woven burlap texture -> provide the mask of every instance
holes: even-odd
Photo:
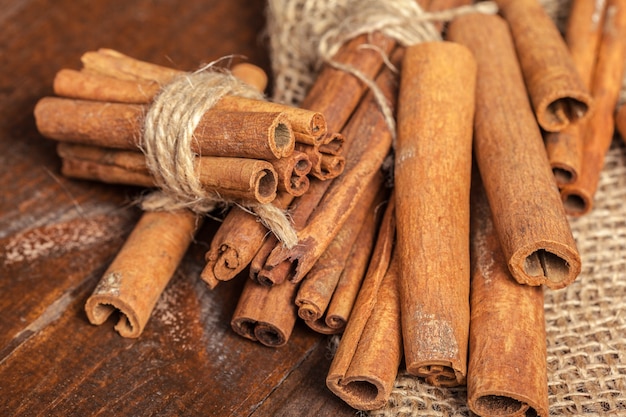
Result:
[[[576,282],[562,290],[545,290],[545,306],[550,414],[556,416],[626,416],[626,145],[617,138],[608,153],[592,212],[582,218],[571,218],[570,222],[583,262],[583,269]],[[272,53],[272,62],[276,86],[274,100],[293,104],[299,103],[314,80],[321,63],[316,46],[316,36],[345,17],[353,7],[358,7],[359,0],[269,0],[268,5],[268,24]],[[443,389],[430,386],[422,380],[408,375],[401,368],[388,404],[383,409],[361,414],[375,417],[408,416],[469,416],[465,388]],[[541,0],[542,4],[562,31],[570,6],[570,0]],[[621,96],[626,93],[626,83]]]

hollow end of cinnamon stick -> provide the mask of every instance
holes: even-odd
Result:
[[[257,341],[255,334],[256,321],[248,318],[234,318],[231,322],[231,328],[239,335],[243,337],[253,341]]]
[[[520,248],[510,259],[509,268],[513,276],[519,283],[533,286],[544,285],[552,289],[560,289],[572,283],[581,271],[581,262],[579,254],[567,246],[556,242],[540,242]]]
[[[523,401],[512,398],[508,393],[494,393],[484,395],[476,399],[473,403],[472,409],[479,415],[492,416],[520,416],[525,415],[536,416],[537,412],[533,409],[532,413],[528,413],[531,407]]]
[[[306,321],[312,322],[317,320],[322,317],[323,313],[315,304],[305,301],[300,301],[298,307],[299,307],[298,312],[299,317]]]
[[[256,200],[263,205],[271,202],[276,198],[276,193],[278,185],[277,173],[272,169],[268,168],[260,171],[252,178],[254,193]]]
[[[561,197],[566,214],[573,217],[579,217],[590,212],[593,204],[593,197],[583,190],[575,187],[564,187],[561,191]]]
[[[537,119],[542,128],[550,132],[557,132],[562,130],[568,125],[584,118],[589,112],[591,106],[592,100],[590,95],[583,95],[576,91],[564,92],[558,97],[547,97],[545,101],[540,103],[537,112]]]
[[[557,185],[561,186],[569,184],[575,182],[578,176],[576,171],[569,166],[565,165],[556,164],[552,164],[552,171],[556,181]]]
[[[343,330],[346,326],[347,322],[344,318],[339,316],[338,316],[331,315],[327,316],[325,320],[326,324],[329,328],[335,329],[339,332]]]
[[[86,300],[85,309],[87,316],[91,324],[100,325],[107,321],[116,311],[119,312],[119,319],[114,328],[121,336],[129,338],[137,338],[142,333],[145,323],[140,323],[138,316],[130,306],[121,300],[117,298],[104,295],[93,295]]]
[[[287,261],[284,261],[275,266],[271,268],[265,268],[260,270],[256,275],[256,280],[262,285],[269,287],[280,284],[284,283],[290,277],[294,274],[296,263],[292,263]]]
[[[264,345],[270,347],[279,347],[284,346],[287,342],[291,333],[287,334],[282,330],[277,327],[272,325],[268,323],[258,323],[254,329],[254,334],[258,341]]]
[[[270,126],[269,139],[270,137],[270,147],[275,156],[278,158],[289,156],[294,150],[295,144],[295,138],[294,133],[286,113],[280,113],[279,117],[277,117]]]
[[[374,410],[382,407],[387,403],[388,396],[381,381],[373,379],[366,379],[351,377],[342,379],[329,377],[326,384],[334,390],[340,391],[340,397],[347,403],[354,408],[361,410]]]
[[[426,363],[416,363],[406,367],[410,374],[422,377],[431,385],[439,387],[455,387],[465,383],[465,376],[463,372],[455,370],[450,362],[439,362],[434,361]]]

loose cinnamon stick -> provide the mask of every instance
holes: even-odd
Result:
[[[296,284],[288,282],[270,287],[262,285],[252,280],[247,280],[242,292],[231,322],[231,326],[236,333],[251,340],[257,340],[264,345],[272,347],[279,347],[286,344],[291,334],[297,318],[297,314],[294,299],[297,288]]]
[[[366,272],[373,249],[378,229],[381,211],[379,206],[369,212],[366,220],[364,221],[358,236],[351,249],[344,269],[340,277],[327,310],[325,320],[326,327],[340,331],[344,329],[349,318]]]
[[[591,79],[597,57],[598,46],[601,34],[606,6],[606,1],[575,0],[572,4],[565,35],[565,39],[575,67],[578,71],[587,90],[591,88]],[[560,132],[548,132],[545,138],[546,150],[557,184],[561,187],[576,181],[580,172],[583,158],[583,140],[581,128],[584,129],[585,120],[571,123]]]
[[[354,408],[368,410],[382,407],[389,398],[402,356],[402,339],[400,325],[400,308],[398,296],[398,269],[395,261],[391,259],[394,235],[393,196],[385,212],[374,253],[352,314],[330,367],[326,380],[327,387]]]
[[[141,334],[160,295],[169,281],[188,247],[200,222],[196,215],[187,211],[178,212],[146,212],[142,216],[118,254],[106,271],[93,293],[86,301],[85,309],[89,320],[92,324],[99,325],[105,322],[116,309],[120,312],[120,318],[115,328],[122,337],[136,338]]]
[[[550,132],[560,131],[565,128],[568,124],[584,117],[592,104],[592,100],[573,63],[564,41],[554,23],[537,0],[496,0],[501,12],[508,22],[524,77],[537,120],[542,128]]]
[[[372,94],[368,93],[359,106],[342,132],[348,141],[352,138],[360,138],[352,142],[346,151],[347,159],[344,173],[332,182],[303,229],[298,232],[300,243],[291,250],[278,245],[267,259],[265,269],[271,270],[285,261],[292,264],[291,268],[286,269],[290,274],[289,279],[298,282],[306,275],[330,243],[350,214],[369,180],[378,172],[391,146],[392,137],[389,128],[377,102]],[[376,83],[392,108],[395,103],[395,91],[397,87],[395,75],[390,69],[384,68],[376,79]],[[392,55],[392,61],[396,62],[401,57],[402,48]]]
[[[472,276],[471,281],[471,311],[468,374],[468,405],[473,412],[482,416],[523,416],[536,415],[544,417],[549,416],[548,403],[546,348],[546,337],[542,287],[519,285],[510,274],[495,231],[486,197],[479,180],[472,185],[471,241]]]
[[[298,151],[294,151],[290,156],[272,161],[272,164],[277,173],[278,179],[278,190],[287,192],[293,196],[301,196],[309,189],[309,180],[307,176],[311,170],[312,166],[311,162],[305,153]]]
[[[208,193],[214,194],[216,198],[246,202],[269,203],[275,199],[277,187],[277,175],[271,163],[265,161],[242,158],[198,157],[196,161],[196,172],[200,182]],[[63,160],[62,173],[70,177],[113,183],[151,187],[157,185],[147,168],[143,154],[136,152],[65,143],[60,143],[57,149]]]
[[[42,135],[52,139],[105,147],[134,150],[143,146],[141,135],[146,107],[132,104],[114,103],[107,103],[51,97],[40,99],[35,108],[35,116],[38,129]],[[194,133],[193,151],[204,156],[225,156],[261,159],[273,159],[287,156],[293,152],[295,139],[286,114],[282,113],[246,112],[221,112],[210,110],[203,116]]]
[[[398,197],[396,204],[397,238],[397,253],[399,264],[403,336],[406,366],[409,373],[424,377],[429,383],[439,386],[456,386],[465,382],[469,319],[469,200],[472,152],[472,128],[476,71],[476,64],[469,50],[461,45],[448,42],[431,42],[408,47],[403,62],[398,107],[398,133],[395,162],[395,186]]]
[[[222,281],[227,281],[232,279],[244,270],[250,263],[268,235],[268,230],[254,215],[235,205],[225,217],[210,243],[210,248],[205,255],[206,265],[201,274],[201,279],[208,284],[210,288],[214,288]],[[276,198],[272,203],[281,209],[285,209],[291,202],[294,196],[279,191]]]
[[[308,322],[320,320],[323,316],[330,302],[342,272],[345,268],[349,253],[346,249],[352,247],[369,212],[375,209],[381,201],[381,189],[384,183],[382,174],[374,177],[361,197],[349,220],[344,223],[340,230],[316,263],[302,281],[295,300],[295,304],[299,307],[298,314],[302,319]]]
[[[497,232],[511,272],[518,282],[531,285],[545,284],[551,288],[561,288],[572,282],[580,272],[581,262],[547,158],[542,138],[530,105],[508,27],[505,21],[497,16],[473,14],[457,18],[451,24],[448,30],[449,39],[468,46],[475,56],[478,66],[476,93],[476,111],[474,125],[474,151],[493,214]]]
[[[575,183],[565,186],[561,191],[561,197],[567,213],[574,216],[578,216],[588,213],[593,208],[593,201],[602,169],[604,165],[604,159],[613,138],[615,122],[614,113],[622,83],[624,72],[624,61],[626,57],[626,4],[621,1],[608,0],[607,5],[605,22],[593,79],[592,92],[595,103],[595,109],[591,114],[585,125],[583,154],[584,158],[581,174]]]

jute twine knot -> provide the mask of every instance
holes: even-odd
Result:
[[[221,206],[234,203],[204,189],[197,174],[195,162],[198,155],[191,150],[195,130],[205,113],[211,109],[223,96],[228,95],[263,100],[263,95],[252,87],[233,76],[229,71],[215,69],[211,64],[198,71],[181,75],[165,86],[155,98],[145,117],[142,150],[145,155],[147,166],[160,190],[147,195],[141,203],[142,209],[149,211],[171,211],[187,209],[199,214],[205,214]],[[285,213],[271,204],[249,204],[245,208],[256,215],[286,246],[293,247],[297,242],[297,235]]]

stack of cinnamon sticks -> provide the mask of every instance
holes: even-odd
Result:
[[[82,55],[83,67],[81,71],[61,70],[54,79],[54,91],[59,96],[41,99],[35,109],[37,127],[44,136],[59,141],[58,152],[63,162],[62,173],[71,177],[150,187],[156,184],[141,153],[143,124],[148,107],[161,86],[185,74],[176,70],[139,61],[112,50],[103,49]],[[338,176],[343,166],[340,146],[341,138],[327,132],[323,115],[255,99],[229,96],[223,98],[209,111],[205,113],[195,129],[192,150],[198,156],[194,162],[200,181],[208,191],[228,201],[270,203],[275,199],[277,190],[300,196],[308,189],[308,173],[324,179]],[[264,74],[259,78],[260,69],[241,65],[234,72],[262,90],[265,86]]]

